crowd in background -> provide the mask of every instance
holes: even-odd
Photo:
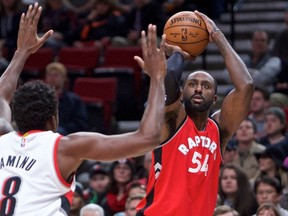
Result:
[[[207,14],[212,18],[219,18],[220,14],[225,8],[224,4],[221,0],[213,1],[209,0],[203,1],[196,0],[190,1],[181,0],[169,1],[137,0],[85,0],[81,1],[61,0],[47,0],[38,2],[43,6],[43,13],[39,25],[39,30],[40,34],[45,32],[50,29],[54,29],[54,33],[45,45],[54,48],[56,53],[61,47],[68,46],[82,47],[85,46],[98,46],[102,48],[110,44],[119,46],[132,45],[137,45],[141,30],[146,29],[149,23],[157,24],[158,28],[158,36],[161,36],[164,25],[168,17],[177,12],[184,10],[193,10],[197,9]],[[0,35],[1,47],[6,47],[6,55],[8,62],[11,58],[16,45],[18,26],[18,22],[22,12],[26,11],[26,6],[34,1],[10,0],[1,0],[0,5],[0,10],[1,30]]]
[[[245,62],[255,82],[256,87],[252,100],[249,114],[239,127],[234,136],[229,142],[223,157],[223,161],[219,178],[218,206],[215,211],[215,216],[229,212],[233,215],[249,216],[254,215],[260,215],[260,211],[273,211],[275,215],[288,216],[288,139],[287,135],[288,103],[288,60],[287,45],[288,39],[287,28],[277,34],[272,51],[269,47],[269,34],[264,30],[255,30],[251,38],[252,49],[249,58]],[[43,0],[39,2],[44,8],[39,27],[39,32],[45,32],[50,29],[54,29],[54,34],[44,46],[54,48],[55,58],[62,47],[88,47],[95,46],[104,52],[107,46],[138,46],[141,30],[146,29],[149,23],[157,24],[158,29],[158,36],[161,36],[163,27],[167,19],[178,11],[199,9],[213,19],[218,19],[221,13],[226,10],[226,2],[221,0],[192,1],[178,0],[171,1],[141,0],[87,0],[83,1],[69,0]],[[145,156],[104,163],[85,161],[77,172],[77,184],[69,216],[83,215],[90,211],[100,216],[118,216],[123,215],[130,216],[135,215],[135,209],[140,200],[145,197],[147,180],[151,166],[151,154]],[[66,89],[67,72],[65,66],[55,61],[46,66],[45,81],[56,89],[60,104],[59,109],[60,124],[58,132],[65,135],[73,132],[87,130],[85,123],[89,117],[79,97]],[[17,33],[21,14],[32,1],[26,0],[0,0],[0,51],[0,71],[4,71],[8,64],[16,47]],[[285,21],[288,27],[288,12],[285,12]]]

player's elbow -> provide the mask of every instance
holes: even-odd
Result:
[[[160,144],[160,140],[161,128],[160,126],[156,126],[156,129],[155,127],[145,128],[141,128],[139,131],[139,132],[143,138],[143,141],[149,146],[153,148],[159,145]]]
[[[254,83],[252,78],[249,78],[251,79],[247,79],[243,84],[243,87],[242,92],[246,94],[247,95],[252,95],[254,91]]]

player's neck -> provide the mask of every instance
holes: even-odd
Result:
[[[206,127],[208,116],[190,116],[189,114],[189,116],[193,121],[198,131],[203,131],[207,128]]]

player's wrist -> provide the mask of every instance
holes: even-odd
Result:
[[[27,49],[23,48],[17,48],[17,49],[14,54],[15,57],[22,58],[24,60],[28,59],[28,58],[30,55],[31,54]]]
[[[211,38],[214,40],[214,38],[217,34],[221,33],[220,29],[216,27],[214,27],[210,33]]]

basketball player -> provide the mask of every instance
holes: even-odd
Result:
[[[152,158],[152,166],[150,171],[146,198],[141,201],[137,208],[138,210],[137,216],[143,215],[148,216],[170,216],[174,215],[189,216],[212,216],[215,207],[218,187],[218,178],[220,165],[227,142],[231,137],[247,114],[253,92],[253,81],[246,68],[243,62],[230,45],[223,34],[212,20],[202,13],[194,12],[205,21],[209,35],[210,41],[216,43],[225,63],[232,81],[235,87],[226,97],[223,102],[218,122],[216,122],[209,117],[209,113],[217,98],[217,88],[215,79],[205,71],[200,70],[189,74],[184,83],[183,90],[181,94],[179,85],[181,77],[184,57],[190,57],[178,47],[178,51],[174,51],[167,61],[167,66],[168,70],[165,82],[166,92],[166,103],[165,122],[161,134],[161,145],[154,150]]]
[[[142,31],[142,39],[143,59],[137,56],[135,58],[143,70],[149,75],[151,79],[147,105],[138,130],[124,134],[108,136],[96,133],[86,133],[82,132],[69,135],[65,137],[53,132],[57,129],[58,120],[57,113],[57,101],[54,90],[40,81],[29,82],[18,88],[13,97],[11,104],[12,113],[18,128],[18,132],[11,132],[0,137],[0,215],[6,216],[11,215],[32,216],[30,215],[53,216],[67,215],[71,194],[69,189],[73,189],[75,171],[85,159],[100,160],[100,161],[113,160],[141,155],[153,149],[159,144],[161,127],[164,120],[165,93],[164,86],[164,80],[166,73],[166,61],[164,49],[165,45],[165,36],[163,36],[159,50],[157,46],[156,25],[149,25],[147,35]],[[36,5],[29,7],[28,12],[21,17],[20,25],[27,27],[26,31],[36,28],[42,10]]]
[[[22,15],[19,27],[18,33],[17,48],[11,61],[9,65],[3,74],[0,79],[0,136],[9,132],[13,130],[13,129],[10,123],[11,121],[11,111],[9,105],[12,99],[14,91],[16,90],[18,79],[26,61],[31,54],[36,52],[54,32],[51,30],[46,32],[40,39],[37,35],[37,26],[39,18],[42,8],[38,7],[38,3],[36,3],[33,11],[31,7],[29,8],[25,17]],[[27,17],[35,14],[35,19],[28,20]]]

